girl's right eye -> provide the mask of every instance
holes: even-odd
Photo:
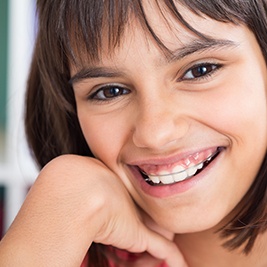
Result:
[[[114,98],[118,97],[122,95],[125,95],[130,93],[130,90],[122,87],[120,86],[112,85],[108,85],[99,89],[95,92],[90,95],[89,98],[89,99],[94,100],[105,101],[110,100]]]

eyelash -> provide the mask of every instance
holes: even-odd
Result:
[[[130,90],[118,85],[106,85],[102,87],[95,92],[88,96],[90,100],[101,101],[110,101],[115,98],[119,97],[123,95],[126,95],[130,93]],[[113,96],[107,96],[103,95],[106,93],[113,94]]]
[[[211,62],[206,62],[204,63],[199,63],[194,65],[185,71],[181,78],[178,79],[178,82],[183,81],[198,81],[209,78],[211,76],[222,67],[222,64],[210,63]],[[90,95],[89,95],[88,99],[95,101],[104,102],[112,101],[115,98],[120,97],[120,96],[129,94],[131,92],[130,89],[125,88],[122,86],[114,84],[114,85],[110,84],[112,85],[106,85],[102,87],[95,92]],[[197,71],[199,75],[198,77],[193,77],[197,74],[193,71]],[[108,92],[111,96],[103,95]],[[192,77],[186,77],[187,75],[191,75]]]
[[[211,76],[222,67],[222,64],[210,63],[211,62],[207,62],[203,63],[199,63],[194,65],[184,72],[184,73],[181,78],[178,79],[178,81],[198,81],[200,80],[209,78]],[[195,73],[194,75],[194,71],[198,71],[199,72],[199,76],[197,77],[193,77],[186,78],[186,75],[189,75],[190,72],[192,77],[197,74]]]

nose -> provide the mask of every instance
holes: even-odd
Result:
[[[135,126],[133,134],[133,142],[136,146],[140,148],[144,148],[152,150],[160,150],[169,149],[185,136],[189,128],[189,124],[185,116],[179,111],[179,107],[176,106],[174,100],[170,98],[164,99],[160,98],[158,99],[154,99],[149,101],[144,101],[138,105],[138,109],[137,116],[135,116]]]

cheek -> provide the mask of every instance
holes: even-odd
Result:
[[[248,80],[247,83],[239,84],[235,86],[229,87],[229,91],[233,92],[226,95],[222,94],[214,99],[218,99],[214,103],[217,109],[212,118],[215,126],[223,134],[231,140],[231,145],[230,150],[231,154],[231,171],[237,178],[237,188],[243,193],[248,189],[256,176],[266,152],[267,142],[267,117],[266,104],[265,87],[261,82],[252,84]],[[239,179],[242,179],[242,185],[240,184]]]
[[[244,142],[254,138],[254,141],[266,142],[266,117],[267,113],[266,108],[266,89],[261,77],[254,79],[246,79],[239,77],[242,82],[235,77],[230,77],[228,82],[223,87],[213,91],[203,99],[202,103],[198,107],[199,119],[205,120],[205,123],[220,132],[235,139],[235,141]],[[233,82],[234,78],[238,82]],[[258,83],[254,81],[257,80],[258,78]]]
[[[260,77],[258,77],[258,82],[251,83],[249,79],[242,82],[236,83],[230,82],[218,90],[214,90],[209,96],[203,100],[201,107],[198,106],[200,117],[201,122],[223,135],[230,141],[229,166],[229,172],[238,178],[233,183],[238,182],[243,177],[243,183],[237,187],[242,191],[246,191],[256,175],[266,152],[267,142],[267,124],[266,97],[265,86]]]
[[[101,115],[93,115],[89,116],[84,112],[80,112],[78,116],[83,133],[88,144],[91,150],[95,157],[99,159],[103,162],[108,165],[113,161],[116,161],[119,155],[120,151],[124,144],[127,135],[126,132],[127,125],[124,122],[123,118],[121,116]]]

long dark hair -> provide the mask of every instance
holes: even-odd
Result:
[[[60,155],[69,153],[89,156],[93,156],[87,144],[81,131],[76,112],[76,105],[73,91],[69,82],[70,78],[70,62],[77,66],[86,62],[95,63],[100,57],[103,44],[107,42],[111,51],[119,45],[125,29],[133,16],[137,18],[143,28],[165,52],[169,52],[154,31],[148,21],[142,0],[37,0],[38,32],[28,83],[26,98],[26,110],[25,121],[27,138],[31,149],[40,167],[42,167],[52,159]],[[222,22],[246,25],[255,35],[261,48],[264,57],[267,62],[267,0],[156,0],[159,9],[163,7],[174,17],[192,32],[202,38],[208,38],[190,26],[180,13],[175,3],[180,3],[198,15],[205,15]],[[266,156],[259,173],[250,189],[243,200],[243,207],[237,216],[221,230],[221,235],[227,239],[224,245],[229,250],[244,246],[244,253],[249,253],[257,236],[267,229],[267,178],[266,174],[267,162]],[[108,266],[103,247],[99,245],[93,244],[90,250],[90,266]]]

